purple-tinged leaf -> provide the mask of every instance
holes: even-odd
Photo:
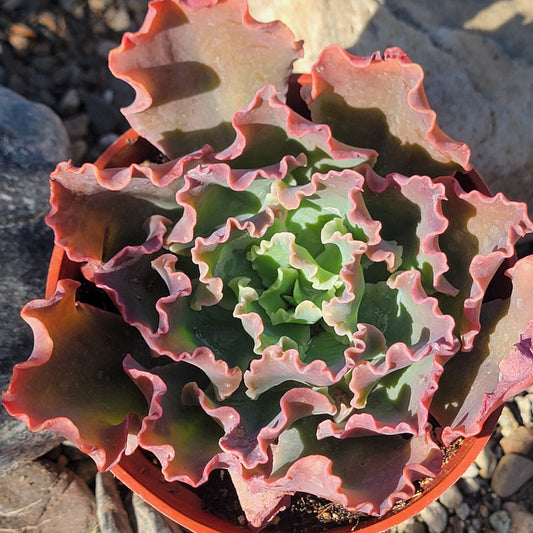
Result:
[[[373,515],[384,515],[396,502],[411,498],[416,490],[414,483],[417,479],[436,476],[442,464],[442,456],[440,450],[427,434],[406,439],[401,436],[377,435],[355,438],[338,439],[331,437],[316,440],[310,426],[318,419],[308,417],[301,420],[280,435],[277,445],[273,446],[273,469],[268,477],[251,474],[248,481],[253,492],[273,490],[279,492],[308,492],[345,506],[348,510]]]
[[[448,229],[439,237],[439,246],[448,258],[449,270],[444,276],[450,284],[460,290],[458,295],[453,298],[446,295],[438,295],[442,311],[455,317],[457,330],[456,334],[461,337],[464,352],[471,349],[473,340],[480,329],[479,316],[487,287],[504,260],[513,257],[515,252],[514,247],[519,238],[533,231],[533,223],[528,217],[526,204],[507,200],[500,192],[495,197],[487,197],[478,191],[464,192],[456,180],[447,177],[436,180],[445,185],[447,201],[442,203],[443,213],[449,221]]]
[[[215,419],[227,417],[224,412],[232,409],[225,407],[216,408],[208,415],[201,404],[207,401],[198,384],[205,386],[208,382],[204,374],[195,367],[183,362],[173,363],[156,367],[149,372],[129,358],[124,365],[128,373],[145,395],[150,406],[148,414],[144,419],[138,435],[139,445],[154,454],[161,463],[164,476],[167,481],[181,481],[193,486],[204,483],[213,469],[228,466],[224,459],[224,455],[217,442],[225,432]]]
[[[80,283],[70,280],[60,280],[55,295],[46,300],[35,300],[24,307],[22,315],[32,328],[35,336],[35,346],[29,361],[16,365],[9,389],[1,397],[8,412],[24,421],[32,431],[48,429],[58,432],[94,459],[99,469],[108,469],[119,461],[126,448],[129,433],[136,433],[148,407],[141,393],[122,368],[123,359],[129,355],[145,361],[149,356],[149,352],[137,331],[123,322],[120,316],[75,301],[76,290]]]
[[[305,86],[302,93],[310,109],[314,121],[329,124],[336,138],[348,144],[376,150],[379,154],[375,169],[383,175],[396,171],[406,175],[427,174],[432,176],[447,175],[456,170],[469,169],[470,150],[465,144],[456,142],[447,137],[437,126],[435,112],[429,107],[422,83],[424,75],[420,66],[411,62],[405,53],[398,48],[388,48],[382,56],[379,51],[368,57],[352,56],[336,44],[324,49],[311,73],[311,85]]]
[[[280,22],[260,23],[251,18],[245,0],[208,1],[160,0],[150,3],[145,22],[137,33],[126,33],[119,48],[111,52],[109,62],[110,68],[114,75],[132,85],[136,92],[135,101],[123,112],[133,128],[171,158],[197,149],[208,143],[216,150],[224,149],[233,141],[235,134],[230,123],[235,111],[247,105],[262,86],[271,82],[281,93],[285,93],[292,64],[302,53],[300,43],[295,43],[291,32]]]
[[[64,248],[69,258],[77,262],[91,261],[106,262],[124,247],[140,245],[146,241],[145,221],[153,215],[163,216],[174,219],[179,217],[182,210],[175,202],[175,195],[184,182],[178,179],[183,169],[183,161],[148,167],[133,165],[127,168],[102,170],[89,163],[80,168],[73,167],[68,163],[61,163],[51,177],[51,201],[52,209],[45,221],[54,230],[56,243]],[[164,188],[158,184],[170,180]]]
[[[470,436],[479,433],[485,421],[496,408],[533,384],[533,353],[532,349],[533,327],[533,307],[529,301],[533,284],[533,256],[528,256],[518,261],[507,273],[513,281],[512,294],[507,301],[496,300],[484,306],[481,317],[482,328],[480,334],[476,337],[472,351],[459,353],[446,364],[439,388],[432,403],[431,411],[442,427],[442,440],[446,446],[461,436]]]

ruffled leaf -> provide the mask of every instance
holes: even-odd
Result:
[[[320,418],[308,417],[297,422],[280,435],[273,452],[273,466],[269,477],[251,475],[248,481],[253,491],[270,490],[289,492],[308,492],[341,504],[351,511],[383,516],[396,502],[412,497],[416,491],[414,481],[426,477],[434,477],[441,467],[442,457],[438,446],[432,442],[427,434],[406,439],[400,436],[376,435],[358,438],[336,439],[332,437],[316,440],[312,428]]]
[[[173,219],[179,218],[182,210],[176,205],[174,197],[177,191],[184,183],[180,180],[173,180],[181,175],[184,162],[174,162],[152,167],[146,167],[135,165],[125,168],[103,170],[89,163],[78,169],[67,163],[60,163],[51,177],[51,201],[52,209],[45,222],[54,230],[56,243],[63,247],[71,260],[79,262],[89,261],[106,262],[126,246],[139,246],[147,239],[145,223],[152,215]],[[165,183],[166,187],[160,186],[161,182]],[[166,183],[171,178],[173,183]]]
[[[75,301],[76,290],[80,283],[63,279],[58,285],[57,293],[48,300],[36,300],[23,307],[22,316],[34,330],[35,346],[29,361],[16,365],[10,387],[1,398],[8,412],[24,421],[33,432],[49,428],[61,434],[94,459],[99,469],[107,469],[117,463],[125,450],[129,433],[136,433],[147,410],[146,402],[138,389],[122,369],[122,362],[129,354],[143,361],[149,359],[149,353],[138,332],[123,322],[120,316]]]
[[[388,48],[383,55],[377,52],[369,57],[354,57],[338,46],[334,45],[324,49],[311,73],[311,82],[303,92],[314,121],[329,124],[336,138],[350,145],[374,149],[380,154],[374,170],[383,175],[396,171],[406,175],[425,174],[432,176],[449,175],[456,170],[469,169],[470,149],[464,144],[455,142],[445,135],[436,124],[436,113],[429,107],[422,84],[423,72],[420,66],[411,62],[399,48]]]
[[[301,54],[301,43],[295,43],[291,32],[280,22],[260,23],[250,18],[245,0],[210,1],[198,0],[163,0],[150,3],[145,22],[136,34],[126,33],[119,48],[111,52],[109,64],[114,75],[132,85],[136,92],[135,101],[123,112],[133,128],[171,158],[210,144],[216,150],[224,149],[233,141],[235,134],[231,125],[233,113],[251,101],[255,93],[265,84],[271,83],[284,94],[293,63]]]
[[[458,354],[446,364],[438,391],[432,403],[431,411],[443,428],[442,439],[445,445],[449,444],[458,437],[475,435],[480,431],[485,421],[496,408],[533,384],[533,353],[532,349],[533,323],[533,309],[528,300],[533,284],[533,256],[529,256],[518,261],[508,272],[513,284],[513,291],[508,301],[495,301],[483,307],[481,332],[476,339],[471,352],[462,352]]]
[[[218,441],[224,432],[216,421],[217,411],[212,412],[212,417],[208,416],[199,404],[207,401],[199,385],[204,386],[208,383],[205,375],[195,367],[182,362],[163,365],[147,371],[131,359],[127,359],[126,366],[128,373],[143,392],[150,405],[148,414],[145,418],[138,436],[139,445],[154,454],[161,463],[164,476],[167,481],[181,481],[194,486],[204,483],[213,469],[226,466]],[[217,410],[222,411],[229,409],[222,407]]]
[[[314,124],[299,116],[280,100],[280,96],[273,86],[269,85],[258,91],[250,105],[236,113],[233,122],[237,135],[235,142],[226,150],[216,155],[216,159],[227,162],[196,167],[187,172],[185,178],[186,186],[176,195],[177,202],[184,208],[184,215],[175,226],[168,238],[169,243],[189,243],[196,237],[208,237],[215,229],[221,233],[226,222],[236,218],[241,227],[248,226],[252,235],[262,234],[260,226],[269,223],[269,205],[280,205],[287,209],[297,209],[302,197],[313,195],[315,185],[309,183],[316,172],[326,172],[333,169],[355,168],[374,160],[374,151],[357,149],[342,144],[335,140],[327,126]],[[178,251],[183,248],[175,244],[171,249]]]
[[[456,333],[462,340],[463,350],[467,351],[471,348],[474,337],[480,330],[479,316],[487,287],[504,260],[513,257],[515,245],[518,239],[533,231],[533,223],[528,216],[525,203],[509,201],[500,193],[493,197],[487,197],[478,191],[464,192],[456,180],[449,178],[439,178],[439,182],[445,185],[447,201],[442,204],[443,212],[449,222],[448,228],[439,238],[439,246],[448,259],[449,269],[444,276],[449,283],[458,289],[458,294],[454,297],[447,295],[437,295],[442,311],[456,318]]]
[[[226,433],[220,441],[221,448],[239,458],[239,462],[247,469],[253,469],[261,465],[269,465],[271,457],[271,446],[275,445],[280,434],[299,420],[311,416],[335,414],[336,408],[324,394],[309,388],[283,386],[271,389],[266,394],[252,403],[246,400],[240,394],[236,394],[221,405],[234,409],[228,419],[231,423],[231,431],[226,429],[230,427],[229,423],[224,424]]]

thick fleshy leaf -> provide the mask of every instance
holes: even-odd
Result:
[[[239,457],[239,461],[246,469],[253,469],[259,465],[265,465],[270,463],[271,453],[270,448],[272,444],[276,442],[280,434],[297,421],[308,416],[325,415],[335,415],[336,408],[325,395],[312,389],[296,386],[292,388],[284,387],[274,390],[252,404],[248,402],[245,406],[237,397],[224,403],[228,406],[233,406],[235,413],[231,415],[229,421],[234,424],[221,440],[220,445],[226,451]],[[225,429],[230,426],[226,422]]]
[[[363,149],[341,143],[333,137],[331,130],[328,126],[307,120],[293,110],[283,102],[282,97],[271,83],[259,90],[252,101],[245,107],[234,114],[233,123],[237,135],[233,144],[225,150],[216,155],[216,159],[227,160],[233,169],[249,169],[241,178],[246,177],[262,168],[268,169],[285,161],[287,167],[295,166],[292,170],[298,183],[310,181],[313,171],[324,173],[332,169],[354,168],[365,162],[373,163],[377,155],[373,149]],[[278,172],[280,179],[285,176]]]
[[[406,270],[392,275],[387,281],[374,284],[367,284],[360,309],[360,318],[361,322],[372,325],[382,332],[389,347],[399,342],[406,346],[414,359],[418,359],[433,351],[442,357],[451,356],[458,348],[457,339],[453,336],[454,321],[451,316],[443,314],[439,308],[436,298],[427,296],[422,287],[420,271],[415,270]],[[394,368],[400,368],[400,361],[393,363]]]
[[[308,492],[341,504],[350,510],[375,515],[383,515],[398,501],[410,498],[416,492],[414,481],[425,477],[434,477],[442,465],[442,456],[438,447],[427,434],[406,439],[401,436],[374,435],[365,437],[340,439],[330,437],[317,440],[311,427],[317,423],[318,417],[307,417],[296,423],[280,435],[277,446],[273,446],[273,467],[269,477],[251,475],[249,481],[252,491],[270,490],[292,492]]]
[[[334,45],[324,49],[311,73],[311,85],[304,87],[303,94],[309,106],[314,121],[329,124],[336,138],[348,144],[376,150],[379,155],[375,168],[382,176],[395,171],[406,175],[425,174],[432,176],[449,175],[456,170],[470,168],[470,149],[464,144],[455,142],[445,135],[436,124],[436,113],[429,107],[422,84],[424,75],[420,66],[411,62],[404,52],[397,48],[388,48],[382,56],[379,51],[368,57],[354,57],[338,46]]]
[[[159,0],[150,3],[145,22],[136,34],[126,33],[119,48],[111,52],[109,64],[114,75],[132,85],[136,92],[136,100],[123,112],[133,128],[171,158],[200,148],[208,143],[216,150],[225,149],[234,139],[235,135],[231,123],[235,111],[247,105],[262,86],[268,83],[274,84],[281,93],[285,92],[292,64],[301,54],[301,43],[295,43],[291,33],[280,21],[264,24],[253,20],[249,14],[245,0]]]
[[[437,295],[442,311],[456,318],[456,333],[462,340],[463,350],[468,351],[472,346],[473,339],[480,329],[479,316],[487,287],[504,260],[513,257],[515,245],[518,239],[533,231],[533,223],[528,217],[526,204],[507,200],[501,193],[493,197],[487,197],[478,191],[464,192],[457,181],[450,178],[440,178],[436,180],[445,185],[447,201],[442,204],[443,212],[449,222],[448,228],[439,238],[439,247],[448,257],[449,271],[443,275],[450,284],[460,290],[454,298],[448,295]]]
[[[124,247],[139,245],[146,241],[145,221],[153,215],[163,216],[172,220],[180,217],[182,209],[175,203],[175,194],[184,182],[178,179],[182,173],[183,161],[147,167],[133,165],[127,168],[102,170],[90,163],[78,168],[62,162],[51,176],[51,201],[52,209],[45,221],[55,231],[55,242],[64,248],[69,258],[74,261],[81,262],[91,260],[99,262],[106,262]],[[159,186],[161,182],[165,183],[165,187]]]
[[[63,280],[58,283],[57,293],[48,300],[35,300],[24,307],[22,315],[34,331],[35,347],[29,360],[16,366],[9,389],[2,396],[3,404],[12,415],[22,419],[32,431],[50,429],[58,432],[92,457],[100,469],[107,469],[116,464],[124,452],[127,444],[128,432],[136,433],[147,410],[147,405],[141,393],[122,368],[123,359],[130,354],[143,362],[151,355],[137,331],[123,322],[120,316],[75,301],[76,290],[80,283],[70,280]]]
[[[280,100],[279,93],[269,84],[259,91],[250,105],[235,114],[234,125],[237,135],[235,142],[226,150],[216,155],[216,159],[227,162],[200,166],[189,170],[185,177],[186,186],[176,196],[178,204],[184,207],[184,215],[175,226],[168,238],[168,243],[189,243],[196,237],[208,237],[215,229],[221,231],[227,221],[236,217],[242,227],[247,222],[253,235],[259,234],[261,224],[268,222],[268,206],[278,204],[287,209],[297,208],[303,196],[311,196],[319,183],[310,184],[314,173],[337,169],[354,168],[375,160],[375,153],[370,150],[363,150],[344,145],[335,140],[327,126],[314,124],[299,116]],[[330,179],[330,190],[337,186],[334,182],[343,180]],[[171,249],[178,251],[181,247],[174,245]],[[339,185],[338,196],[343,186]]]
[[[422,273],[423,283],[429,265],[433,277],[432,285],[437,291],[455,296],[459,291],[448,282],[444,276],[449,268],[446,256],[441,250],[439,244],[439,236],[443,234],[448,227],[448,221],[443,214],[442,204],[446,199],[445,190],[442,184],[437,183],[426,176],[413,176],[409,178],[399,175],[393,175],[392,180],[399,185],[402,195],[408,200],[419,207],[420,213],[420,219],[417,224],[416,233],[419,243],[416,253],[416,265]],[[427,286],[431,286],[428,279]]]
[[[244,375],[244,381],[247,387],[247,395],[254,400],[265,391],[287,381],[291,381],[303,383],[317,387],[326,387],[338,382],[354,365],[360,352],[365,347],[364,343],[359,342],[357,347],[349,348],[343,351],[344,358],[331,369],[324,359],[316,359],[306,364],[301,360],[298,350],[294,349],[283,350],[280,346],[274,345],[268,346],[263,352],[260,359],[256,359],[251,362],[249,369]]]
[[[227,466],[217,441],[225,433],[216,420],[216,411],[209,416],[199,404],[206,400],[198,384],[205,386],[208,382],[205,375],[195,367],[183,362],[173,363],[157,367],[149,371],[145,370],[131,358],[124,363],[128,373],[143,392],[150,405],[148,415],[144,419],[138,437],[139,445],[154,454],[161,463],[163,473],[167,481],[181,481],[193,486],[204,483],[213,469]],[[221,407],[218,411],[226,411],[231,408]],[[225,418],[223,412],[219,417]]]
[[[191,280],[184,272],[180,271],[180,264],[175,255],[165,254],[152,262],[152,267],[157,271],[167,286],[168,295],[160,297],[155,304],[158,315],[158,330],[142,329],[147,343],[157,354],[169,356],[176,361],[183,360],[202,368],[210,378],[219,399],[231,394],[238,386],[242,377],[241,368],[246,368],[253,357],[253,343],[231,311],[218,306],[205,307],[200,311],[194,309],[191,293]]]
[[[158,311],[158,301],[166,302],[191,294],[191,280],[182,272],[176,272],[172,268],[176,262],[176,257],[168,254],[161,255],[160,251],[166,229],[164,223],[155,228],[153,239],[147,239],[148,244],[151,240],[158,242],[153,248],[144,246],[134,247],[127,247],[113,257],[109,262],[95,267],[92,276],[94,283],[108,293],[126,322],[137,327],[143,334],[145,338],[168,331],[168,325],[164,323],[164,318]],[[166,263],[173,265],[169,268]]]
[[[283,511],[290,503],[292,495],[282,491],[276,491],[272,490],[268,491],[253,492],[248,481],[243,475],[243,470],[240,465],[236,465],[229,470],[233,485],[237,493],[240,505],[245,515],[249,527],[255,531],[260,531],[265,528],[278,512]]]
[[[354,369],[355,378],[350,383],[350,388],[354,390],[365,377],[377,384],[370,392],[364,391],[364,407],[350,410],[344,420],[336,423],[332,420],[326,420],[319,426],[318,437],[334,436],[339,438],[367,436],[374,433],[389,435],[399,434],[422,435],[427,431],[429,407],[432,398],[438,386],[438,380],[443,370],[440,359],[432,354],[401,368],[395,370],[393,361],[396,350],[390,349],[387,355],[389,366],[383,364],[376,370],[371,369],[368,364]],[[361,405],[361,394],[353,394],[352,402],[354,406]],[[365,372],[356,372],[362,369],[370,376],[364,376]],[[350,400],[348,394],[346,400]]]
[[[483,307],[482,318],[482,329],[475,341],[472,351],[458,354],[446,364],[439,388],[431,407],[431,411],[443,428],[442,439],[446,446],[458,437],[474,435],[480,431],[484,422],[496,408],[533,384],[533,353],[532,349],[533,327],[533,307],[528,299],[533,285],[533,256],[529,256],[518,261],[508,272],[513,282],[513,292],[507,302],[495,301]]]

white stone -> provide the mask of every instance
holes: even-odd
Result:
[[[421,511],[420,516],[426,524],[430,533],[443,533],[446,528],[448,520],[448,516],[445,508],[437,501],[436,501]]]
[[[493,451],[486,445],[478,455],[475,462],[479,468],[479,474],[482,478],[487,479],[491,478],[497,465],[497,459]]]
[[[463,496],[457,485],[452,485],[439,499],[440,503],[442,503],[447,509],[451,511],[455,511],[459,507],[463,501]]]
[[[506,404],[503,409],[498,421],[498,425],[500,426],[501,435],[505,437],[509,435],[520,426],[519,422],[517,421],[512,412]]]

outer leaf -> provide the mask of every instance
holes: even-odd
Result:
[[[440,248],[448,257],[449,271],[444,275],[449,283],[460,291],[453,299],[446,295],[439,296],[439,303],[443,311],[455,317],[457,328],[456,334],[460,337],[463,343],[463,350],[468,351],[472,346],[473,339],[480,329],[479,315],[487,287],[504,260],[513,257],[515,245],[518,239],[533,231],[533,223],[528,216],[525,203],[509,201],[500,193],[493,197],[487,197],[478,191],[464,192],[456,180],[447,177],[436,180],[445,185],[447,201],[442,204],[444,216],[449,220],[449,227],[439,238]]]
[[[458,437],[476,435],[480,430],[484,422],[496,408],[533,384],[533,307],[529,301],[533,284],[533,255],[520,260],[507,272],[513,282],[513,291],[509,300],[505,303],[496,301],[485,307],[482,316],[482,329],[476,340],[472,351],[458,354],[446,364],[439,388],[430,409],[443,428],[442,439],[446,446]]]
[[[433,176],[448,174],[459,169],[469,170],[470,149],[464,144],[455,142],[445,135],[436,125],[436,114],[429,107],[422,84],[423,72],[420,66],[412,63],[399,48],[388,48],[382,56],[378,51],[369,57],[355,57],[336,45],[324,49],[312,71],[312,82],[303,92],[314,121],[329,124],[336,138],[350,145],[376,149],[379,155],[375,170],[383,175],[396,171],[407,175],[426,174]]]
[[[143,244],[146,239],[145,221],[154,214],[175,218],[180,216],[181,208],[175,204],[174,198],[177,191],[183,184],[182,180],[175,179],[182,175],[184,161],[177,161],[153,167],[144,167],[133,165],[127,168],[102,170],[89,163],[78,169],[67,163],[60,163],[51,177],[51,201],[52,209],[46,219],[47,224],[54,230],[56,243],[62,246],[71,260],[79,262],[90,261],[103,262],[107,261],[124,247]],[[167,186],[162,188],[161,182]]]
[[[250,469],[270,463],[271,453],[270,447],[276,442],[280,434],[297,421],[309,416],[320,415],[332,415],[337,411],[335,407],[324,394],[311,389],[296,387],[280,387],[252,403],[248,402],[244,404],[237,398],[230,399],[225,405],[235,404],[234,411],[224,425],[226,429],[232,425],[220,442],[221,447],[228,452],[239,457],[239,461],[245,468]]]
[[[161,462],[163,474],[168,481],[178,480],[194,486],[204,483],[213,469],[225,466],[224,455],[218,445],[218,440],[223,434],[223,430],[198,404],[207,401],[197,382],[205,386],[207,381],[201,371],[186,363],[173,363],[155,368],[149,373],[131,359],[127,359],[126,364],[129,374],[143,392],[150,404],[148,416],[144,420],[138,437],[140,446],[152,452]],[[230,409],[223,406],[211,414],[216,417],[218,412]]]
[[[308,417],[299,421],[280,435],[277,446],[273,447],[273,470],[268,478],[251,474],[249,481],[252,490],[256,492],[263,490],[285,491],[289,493],[299,491],[308,492],[341,504],[350,510],[375,515],[383,515],[398,501],[410,498],[415,492],[414,481],[423,477],[434,477],[443,463],[440,451],[427,435],[405,439],[399,436],[376,435],[365,437],[341,439],[328,438],[317,440],[314,436],[311,426],[317,423],[317,418]]]
[[[24,307],[22,315],[34,331],[35,347],[29,360],[16,366],[8,391],[3,393],[2,400],[8,412],[24,421],[32,431],[49,429],[59,432],[94,459],[99,469],[107,469],[117,463],[124,452],[129,432],[136,432],[147,408],[142,394],[122,369],[123,359],[130,354],[142,360],[150,357],[148,351],[137,331],[123,322],[119,315],[109,313],[75,301],[76,289],[80,283],[69,280],[61,280],[55,295],[47,300],[35,300]]]
[[[271,83],[284,93],[293,62],[301,55],[301,43],[295,43],[291,32],[280,22],[261,24],[250,17],[245,0],[206,1],[202,0],[158,0],[151,3],[144,23],[138,33],[126,33],[120,46],[110,54],[110,68],[115,75],[131,84],[136,92],[135,102],[123,111],[133,128],[171,158],[201,147],[207,143],[217,150],[225,148],[234,140],[231,120],[235,111],[248,104],[263,85]]]

